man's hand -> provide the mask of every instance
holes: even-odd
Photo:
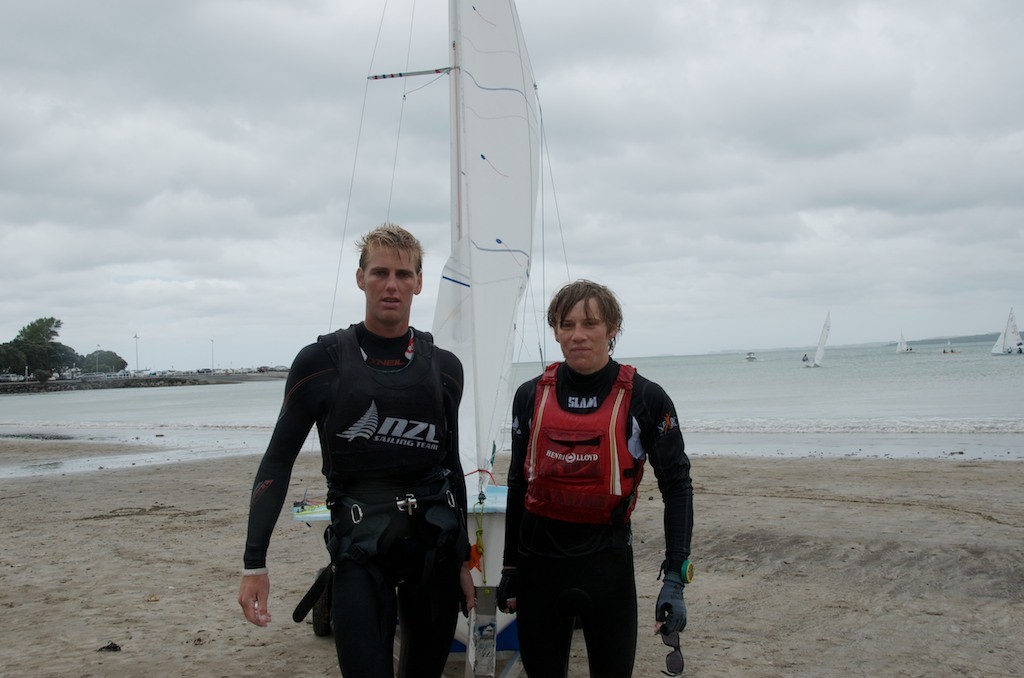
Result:
[[[504,612],[509,613],[515,612],[517,604],[516,592],[517,584],[517,573],[515,568],[504,568],[502,572],[502,576],[497,589],[497,604],[499,609]]]
[[[268,599],[270,586],[268,573],[257,575],[243,575],[238,600],[246,620],[258,626],[265,627],[272,621],[268,605]]]
[[[460,576],[460,584],[463,594],[463,598],[461,608],[464,615],[468,617],[468,612],[475,607],[475,587],[470,569],[470,565],[469,561],[464,561],[461,567]]]
[[[665,574],[663,586],[659,595],[656,605],[656,628],[667,634],[676,632],[685,628],[687,621],[687,616],[683,593],[684,586],[681,576],[675,572],[670,572]]]

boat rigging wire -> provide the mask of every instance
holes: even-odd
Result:
[[[365,80],[362,102],[350,177],[343,221],[341,243],[339,250],[333,292],[331,301],[327,331],[331,331],[335,325],[333,319],[336,305],[350,214],[361,139],[366,112],[370,79]],[[371,74],[379,45],[388,3],[385,2],[382,10],[367,72]]]
[[[403,78],[403,90],[398,114],[398,118],[394,149],[393,162],[385,213],[385,222],[390,222],[390,213],[394,191],[395,178],[397,173],[398,155],[400,144],[403,118],[408,91],[408,81]],[[410,11],[409,28],[406,49],[405,68],[408,69],[411,55],[412,33],[415,17],[416,4],[414,0],[411,13]]]

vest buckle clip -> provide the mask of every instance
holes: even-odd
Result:
[[[417,497],[411,493],[407,493],[404,499],[396,499],[396,504],[400,512],[401,511],[405,511],[410,515],[412,515],[414,511],[418,506]]]

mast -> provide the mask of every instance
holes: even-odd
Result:
[[[459,66],[461,33],[458,6],[458,0],[449,0],[449,36],[450,116],[451,159],[450,163],[451,183],[451,207],[450,211],[451,225],[451,251],[454,252],[462,235],[462,161],[461,152],[462,148],[461,119],[461,75]]]

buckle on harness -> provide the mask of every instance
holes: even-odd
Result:
[[[396,498],[396,504],[399,511],[405,511],[411,516],[413,512],[418,506],[417,497],[411,493],[407,493],[404,499],[400,499]]]
[[[362,521],[364,514],[359,504],[353,504],[350,510],[350,517],[353,525],[358,524]]]
[[[448,506],[451,508],[456,508],[456,500],[454,494],[451,490],[446,490],[445,494]]]

